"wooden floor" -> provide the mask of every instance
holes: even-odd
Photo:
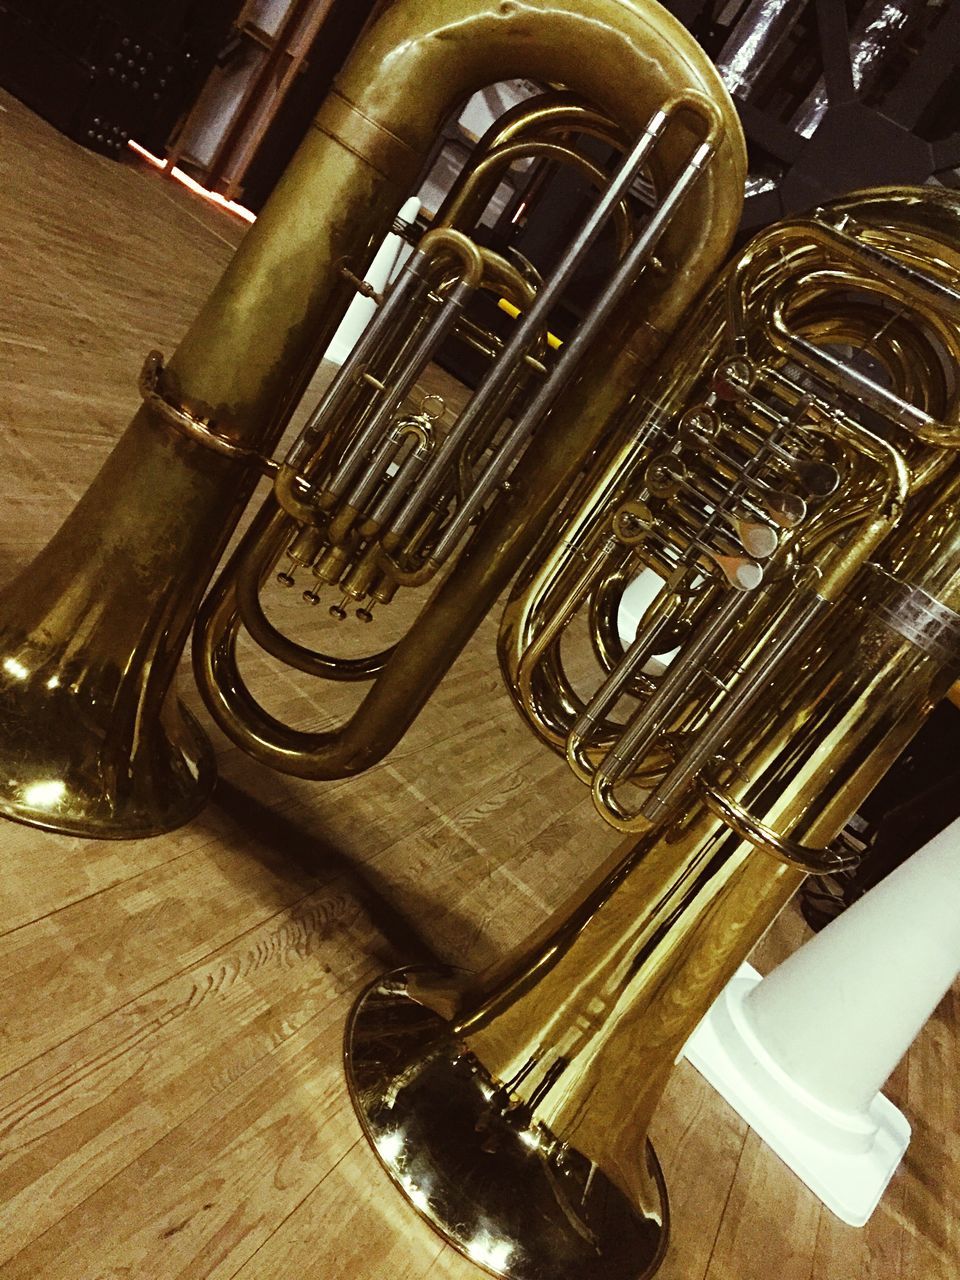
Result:
[[[530,932],[613,843],[565,767],[534,743],[500,688],[488,621],[400,748],[360,780],[321,786],[264,774],[215,733],[222,776],[212,803],[188,828],[163,838],[130,843],[83,842],[0,823],[0,1276],[49,1280],[346,1278],[468,1280],[482,1274],[443,1244],[395,1197],[359,1134],[342,1082],[340,1053],[343,1019],[362,984],[391,964],[434,956],[482,967]],[[6,95],[0,97],[0,578],[28,559],[67,512],[136,406],[136,373],[149,347],[171,351],[244,229],[143,168],[120,167],[76,148]],[[888,1087],[915,1127],[906,1161],[870,1225],[860,1232],[839,1224],[684,1064],[677,1069],[653,1133],[672,1193],[673,1237],[662,1280],[954,1280],[960,1270],[960,1078],[956,1037],[960,1012],[955,995],[944,1001]],[[309,726],[324,721],[300,683],[274,675],[273,704]],[[763,969],[802,940],[800,918],[789,910],[760,949]],[[196,710],[198,701],[184,672],[183,694]]]

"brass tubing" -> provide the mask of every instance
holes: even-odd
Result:
[[[714,288],[707,299],[706,315],[697,315],[696,338],[673,346],[672,352],[682,351],[682,360],[658,365],[643,399],[638,399],[621,427],[619,442],[610,442],[588,478],[558,519],[557,528],[562,530],[562,537],[555,537],[552,544],[539,548],[524,577],[516,584],[505,609],[498,636],[498,655],[505,683],[527,725],[548,745],[560,751],[582,705],[554,707],[552,724],[547,724],[541,709],[523,703],[518,691],[518,671],[524,655],[551,611],[553,595],[581,555],[589,554],[590,542],[608,522],[611,511],[642,484],[636,470],[646,461],[653,443],[660,440],[670,419],[669,405],[676,399],[676,389],[703,370],[722,335],[724,313],[722,299]],[[661,562],[647,550],[644,560],[667,578],[675,566]]]
[[[831,601],[816,591],[798,592],[790,613],[776,634],[776,646],[755,661],[740,678],[710,720],[709,724],[687,748],[681,761],[671,770],[644,804],[634,826],[632,816],[620,829],[641,830],[660,823],[673,811],[694,778],[725,742],[727,737],[749,712],[786,664],[792,662]],[[594,793],[608,808],[612,807],[612,796],[600,789]],[[616,816],[626,817],[621,811]]]
[[[391,513],[416,483],[429,458],[429,449],[425,447],[415,447],[408,454],[391,481],[389,490],[382,495],[369,516],[370,532],[378,531],[389,519]]]
[[[519,320],[498,362],[485,376],[468,407],[459,417],[456,426],[433,459],[423,477],[418,495],[400,511],[393,521],[391,532],[401,536],[432,495],[432,490],[455,450],[466,437],[474,422],[484,410],[485,401],[496,394],[513,375],[534,338],[544,329],[551,310],[569,283],[587,251],[596,239],[643,166],[670,120],[668,110],[659,107],[644,126],[637,141],[583,226],[538,294],[536,302]],[[631,253],[637,252],[637,260],[623,288],[631,284],[642,260],[641,254],[648,251],[654,239],[649,225],[634,244]],[[479,507],[475,493],[457,515],[457,535]],[[563,352],[554,378],[560,367],[574,369],[577,356],[568,342]],[[526,423],[522,433],[515,423],[511,435],[521,437],[527,434]],[[604,315],[609,314],[615,304],[604,298]],[[511,461],[513,454],[502,451],[499,456]],[[533,417],[532,410],[528,409],[523,418]],[[618,273],[625,276],[624,263]],[[577,336],[585,332],[582,325]],[[704,164],[710,151],[703,155]]]
[[[531,140],[521,139],[508,144],[502,144],[476,165],[474,173],[478,182],[483,181],[488,172],[499,173],[510,166],[517,159],[533,157],[554,159],[578,169],[591,180],[594,186],[602,190],[609,176],[597,165],[568,145],[547,140]],[[617,238],[620,254],[626,252],[631,239],[631,219],[628,207],[623,199],[614,209],[612,215],[617,231]],[[456,218],[459,210],[454,205],[448,216]]]
[[[568,92],[552,91],[532,100],[522,102],[495,120],[477,145],[477,153],[483,158],[495,151],[502,155],[504,148],[531,135],[541,138],[556,134],[581,133],[601,139],[614,148],[623,149],[626,144],[622,129],[611,119]],[[500,179],[499,166],[488,167],[481,165],[465,167],[454,181],[437,214],[436,220],[439,225],[472,225],[488,204]]]
[[[619,612],[624,591],[636,574],[635,554],[633,549],[625,549],[620,562],[609,565],[591,593],[588,601],[590,634],[594,655],[602,670],[610,672],[622,656],[625,648],[619,629]]]
[[[522,416],[512,427],[498,454],[469,498],[458,510],[430,558],[435,566],[442,565],[458,543],[467,525],[505,474],[516,449],[550,409],[590,347],[608,315],[612,313],[634,283],[641,266],[657,245],[660,234],[668,219],[685,197],[712,155],[712,143],[702,143],[692,155],[684,172],[659,206],[642,232],[638,235],[611,282],[602,302],[565,345],[552,377]],[[535,314],[533,308],[527,318]]]
[[[733,596],[708,625],[704,636],[695,636],[686,652],[662,678],[656,691],[632,720],[593,776],[582,757],[581,744],[590,727],[590,712],[607,711],[612,698],[619,695],[642,654],[643,648],[634,642],[618,669],[604,682],[584,716],[571,730],[572,744],[568,740],[568,760],[585,782],[592,779],[594,800],[601,813],[623,829],[637,829],[631,825],[623,826],[633,818],[615,803],[613,787],[618,781],[636,769],[686,692],[688,686],[700,679],[700,659],[712,653],[730,631],[732,622],[748,608],[746,599]],[[661,594],[647,624],[641,627],[644,645],[656,634],[660,624],[659,612],[669,598]],[[742,467],[736,469],[738,480],[748,482],[762,455],[758,453]],[[673,541],[685,552],[693,551],[693,545],[678,526],[671,529]],[[774,419],[777,425],[770,442],[791,425],[792,419]],[[803,416],[807,407],[801,403],[794,416]],[[683,514],[681,508],[673,507],[674,519]],[[705,439],[702,445],[705,451],[710,447]]]
[[[369,458],[357,457],[357,466],[363,468],[350,491],[342,500],[328,527],[328,537],[333,544],[345,542],[356,521],[362,517],[366,517],[367,504],[380,487],[401,449],[404,440],[394,426],[388,426],[394,417],[393,407],[375,425],[379,432],[386,432],[373,449]],[[333,487],[324,489],[324,497],[337,498],[341,496]]]
[[[957,316],[960,312],[960,291],[946,284],[928,271],[921,271],[912,268],[892,254],[884,251],[870,242],[868,224],[859,223],[846,212],[839,214],[838,221],[832,224],[822,220],[815,221],[816,233],[814,240],[824,246],[832,244],[842,249],[847,259],[859,259],[877,268],[877,275],[888,277],[892,275],[903,284],[910,297],[917,301],[925,298],[930,307]],[[852,224],[862,233],[858,236],[852,235],[845,229]]]
[[[389,718],[390,728],[381,741],[360,744],[364,733],[351,721],[340,738],[330,738],[317,743],[317,759],[305,759],[312,752],[306,737],[274,732],[276,727],[260,715],[249,696],[219,695],[210,687],[214,650],[233,691],[240,687],[232,657],[232,642],[226,638],[231,627],[218,603],[212,603],[197,626],[196,665],[205,699],[222,727],[244,745],[256,742],[256,751],[282,769],[289,767],[308,776],[336,776],[336,760],[380,759],[422,704],[383,696],[382,706],[393,707],[393,714],[373,715],[367,718],[370,739],[378,736]],[[645,308],[639,325],[624,312],[607,323],[611,334],[617,334],[618,351],[608,372],[594,379],[593,374],[585,377],[583,390],[589,394],[589,383],[596,382],[591,400],[582,399],[581,423],[582,435],[574,454],[581,460],[573,465],[572,475],[594,447],[604,426],[604,415],[610,415],[618,403],[607,391],[612,387],[618,396],[625,399],[628,383],[625,374],[638,360],[644,364],[663,341],[658,326],[672,323],[682,308],[681,296],[692,297],[698,273],[687,259],[691,249],[696,260],[706,227],[696,220],[696,210],[706,190],[698,185],[697,193],[685,202],[679,223],[664,231],[662,251],[678,256],[685,262],[681,286],[662,294],[662,284],[652,290],[656,300],[651,311]],[[718,116],[697,87],[681,95],[681,104],[694,103],[699,111],[712,112],[716,141],[722,155],[728,151],[729,109],[720,94],[723,105]],[[679,154],[689,143],[685,121],[681,121],[675,138],[667,140],[658,159],[661,166],[679,163]],[[420,572],[404,572],[385,559],[383,567],[390,581],[417,582]],[[524,486],[525,469],[518,469],[515,479],[533,500],[543,491],[538,482]],[[251,714],[250,724],[232,723],[226,703],[232,701],[239,715]],[[706,238],[717,244],[726,231],[712,226]],[[216,598],[220,604],[235,594],[226,583]],[[438,650],[442,656],[435,666],[438,678],[445,668],[446,658],[442,643]],[[644,96],[646,89],[642,79],[631,83],[630,91]],[[709,187],[713,187],[717,171],[715,160],[707,170]],[[532,540],[539,525],[539,518],[526,521]],[[562,432],[569,431],[564,415],[554,415]],[[689,69],[674,69],[681,82],[689,80]],[[560,452],[571,460],[570,437]],[[691,226],[684,235],[679,235],[679,225],[691,220]],[[405,668],[398,664],[390,669],[401,673]],[[290,482],[281,470],[281,485]],[[628,131],[634,126],[629,118],[624,123]],[[579,87],[576,75],[567,81]],[[730,221],[724,214],[723,227],[729,227]],[[348,763],[345,771],[354,771],[354,763]],[[374,707],[381,706],[380,699],[374,698]],[[554,21],[557,16],[556,8],[551,6]],[[207,634],[208,625],[217,634]],[[456,643],[462,645],[465,634]]]
[[[598,723],[616,704],[643,663],[648,660],[650,646],[681,605],[681,598],[674,592],[662,591],[645,615],[634,638],[618,663],[599,687],[570,731],[566,745],[566,757],[573,771],[584,783],[592,784],[594,768],[585,753],[593,745],[591,741]],[[628,726],[621,726],[621,736]]]
[[[312,441],[325,433],[352,393],[357,372],[365,365],[382,340],[382,334],[390,331],[410,303],[427,285],[432,258],[428,250],[421,245],[409,259],[395,285],[349,357],[339,368],[326,392],[307,420],[298,437],[287,452],[285,464],[295,471],[310,459]]]
[[[594,522],[602,521],[616,497],[643,483],[630,477],[646,447],[644,437],[657,430],[676,403],[675,387],[683,387],[702,374],[704,367],[724,341],[734,342],[733,332],[724,337],[723,285],[713,290],[703,313],[673,348],[682,355],[672,372],[663,372],[648,394],[653,405],[663,404],[664,410],[648,407],[636,430],[640,438],[635,446],[624,447],[595,472],[595,491],[572,520],[564,542],[545,555],[541,568],[518,587],[505,612],[500,635],[501,666],[521,710],[537,733],[553,746],[561,732],[569,733],[573,721],[560,719],[558,703],[551,708],[552,721],[548,728],[542,702],[536,706],[520,697],[516,673],[550,615],[552,594],[561,578],[566,543],[581,541]],[[955,198],[934,192],[928,207],[924,194],[905,189],[892,189],[862,196],[864,234],[883,235],[896,244],[898,253],[906,242],[896,229],[902,221],[924,227],[927,233],[941,235],[947,244],[960,238],[960,227]],[[791,228],[776,228],[759,236],[743,253],[740,265],[727,281],[761,280],[769,298],[789,280],[791,290],[804,290],[812,269],[823,273],[823,250],[801,253],[802,237]],[[857,503],[829,504],[814,514],[805,537],[821,542],[839,537],[867,512],[868,506],[884,503],[884,487],[868,486]],[[919,455],[910,453],[910,488],[916,492],[949,465],[949,454],[927,448]],[[918,290],[924,325],[930,320],[947,358],[960,358],[960,344],[955,325],[929,311],[929,291]],[[529,672],[526,682],[531,688],[556,683],[555,645],[543,660],[544,673]],[[831,405],[827,411],[848,440],[855,429],[856,404],[849,402],[846,413]],[[796,405],[807,392],[770,368],[763,373]],[[747,434],[763,440],[777,419],[760,403],[758,429]],[[825,290],[823,306],[842,318],[845,310],[835,302],[840,281],[832,281],[832,299]],[[883,284],[863,275],[854,264],[850,276],[883,297]],[[757,309],[746,290],[738,324],[750,324]],[[900,469],[894,487],[903,501],[905,472],[899,457],[893,463]],[[779,256],[780,232],[790,233],[791,256]],[[728,478],[735,481],[741,473],[744,460],[729,459]],[[723,448],[711,445],[709,457],[725,471]],[[877,456],[874,445],[874,460],[886,472],[892,455]],[[838,204],[839,213],[857,206],[860,196]],[[755,477],[750,484],[761,494],[769,492],[769,486]],[[892,231],[882,230],[865,222],[868,214]],[[753,410],[738,420],[745,432]],[[548,664],[554,674],[545,676]]]
[[[790,840],[755,818],[720,787],[701,778],[700,791],[707,808],[731,830],[758,849],[774,856],[787,865],[808,874],[819,875],[838,872],[855,866],[861,861],[860,854],[844,852],[837,848],[811,849]]]
[[[332,477],[320,483],[321,492],[319,505],[328,510],[339,498],[344,504],[328,526],[328,536],[333,543],[343,542],[358,515],[366,512],[367,505],[381,484],[402,443],[399,425],[393,422],[396,412],[431,358],[462,317],[462,306],[479,286],[509,293],[526,305],[532,302],[536,292],[507,260],[492,251],[476,245],[458,230],[439,228],[427,234],[420,246],[432,260],[445,253],[460,260],[460,279],[453,284],[445,280],[436,317],[409,352],[402,366],[396,364],[381,400],[354,437],[338,463]],[[369,516],[370,531],[363,530],[365,538],[380,528],[410,489],[416,473],[426,464],[426,453],[409,456]],[[367,357],[357,363],[353,355],[347,363],[359,371]],[[325,408],[317,418],[325,423],[332,416]],[[353,481],[352,487],[344,496],[343,489]],[[293,465],[289,454],[285,465]]]
[[[858,308],[867,309],[867,300],[873,297],[875,307],[888,313],[888,321],[875,336],[859,335],[852,341],[869,347],[891,327],[896,331],[900,319],[905,315],[909,316],[909,324],[899,326],[914,342],[917,337],[917,321],[948,350],[952,344],[951,316],[938,311],[929,300],[893,290],[885,279],[862,278],[843,267],[821,267],[811,268],[805,275],[803,286],[789,301],[790,311],[799,312],[803,327],[807,327],[807,315],[810,310],[808,297],[826,299],[836,296],[838,290],[862,296],[844,306],[844,319],[856,316]],[[910,401],[905,407],[900,403],[904,398],[902,393],[898,396],[877,385],[871,379],[863,378],[867,386],[856,385],[855,390],[865,390],[881,402],[895,422],[907,415],[905,426],[910,427],[910,411],[919,408]],[[775,333],[789,342],[793,337],[784,314],[785,299],[774,299],[768,304]],[[953,404],[945,406],[955,419],[958,413],[958,405],[955,391]],[[921,373],[922,365],[915,370],[908,366],[902,372],[908,377]],[[925,431],[930,424],[922,416],[917,419],[920,429]],[[819,327],[814,323],[814,336],[820,337]],[[900,308],[896,314],[890,310],[892,304]],[[885,402],[881,397],[885,390],[889,398]]]
[[[531,571],[530,582],[518,584],[505,609],[498,634],[498,655],[505,684],[527,724],[545,744],[562,752],[573,719],[582,709],[582,704],[567,701],[562,712],[554,708],[549,715],[542,701],[542,682],[528,655],[535,648],[555,659],[548,664],[553,672],[560,665],[555,643],[540,644],[543,629],[549,627],[553,631],[559,621],[566,627],[574,613],[564,600],[581,593],[575,586],[584,562],[593,562],[593,553],[588,549],[590,532],[602,521],[608,490],[604,488],[586,510],[582,509],[565,529],[563,538],[556,543]],[[521,686],[520,671],[525,665],[529,671]],[[629,445],[618,451],[618,458],[630,453]],[[622,473],[612,464],[607,475]],[[549,683],[555,688],[558,675]],[[525,696],[523,689],[530,689],[530,697]]]
[[[533,686],[534,675],[548,649],[558,641],[563,631],[588,595],[597,572],[611,550],[611,542],[605,542],[599,546],[590,558],[585,560],[576,579],[572,582],[566,596],[554,603],[550,618],[533,643],[525,650],[516,674],[516,687],[518,695],[524,706],[533,707],[537,704]]]
[[[604,817],[614,816],[625,821],[629,815],[614,807],[612,787],[623,777],[637,766],[688,691],[688,684],[699,675],[700,664],[732,631],[740,616],[746,612],[752,598],[749,594],[730,589],[726,600],[699,634],[694,637],[682,656],[668,668],[640,716],[633,720],[593,776],[592,785],[595,805]]]
[[[479,275],[474,280],[472,272],[470,277],[460,279],[447,295],[396,379],[386,392],[370,419],[351,443],[332,476],[323,484],[324,496],[338,497],[355,478],[365,460],[366,450],[386,428],[415,382],[455,325],[460,313],[479,283]],[[350,493],[346,498],[348,504],[360,506]],[[475,250],[478,272],[482,270],[480,254]],[[292,451],[287,460],[287,466],[293,466]]]
[[[778,227],[756,238],[728,280],[728,303],[734,331],[743,334],[752,329],[747,319],[750,290],[756,287],[756,277],[768,243],[786,258],[794,242],[807,257],[816,249],[838,252],[842,264],[858,265],[865,260],[881,272],[884,292],[923,314],[930,314],[937,329],[946,303],[948,318],[957,315],[960,295],[934,277],[927,276],[902,264],[893,254],[885,253],[814,218]],[[775,311],[771,318],[771,337],[784,354],[805,366],[812,365],[831,382],[872,398],[924,441],[938,446],[955,447],[960,439],[960,427],[956,423],[939,422],[803,338],[790,332]]]
[[[850,365],[789,330],[783,322],[781,316],[775,312],[772,318],[772,332],[778,344],[785,353],[805,366],[814,369],[839,387],[862,396],[865,401],[888,410],[892,417],[924,442],[948,448],[960,448],[960,427],[939,423],[927,413],[914,407],[865,376],[861,375]]]
[[[401,1189],[424,1185],[418,1209],[465,1253],[479,1221],[488,1237],[505,1243],[497,1273],[518,1280],[575,1280],[591,1273],[626,1280],[653,1275],[663,1250],[665,1214],[662,1183],[651,1179],[639,1155],[672,1066],[697,1023],[803,880],[803,872],[783,860],[796,847],[825,850],[949,686],[955,670],[890,631],[866,606],[852,599],[827,612],[807,636],[795,667],[782,668],[772,695],[773,714],[740,724],[734,750],[743,767],[735,798],[739,812],[751,815],[747,840],[689,792],[682,822],[624,843],[529,942],[475,979],[410,970],[389,975],[360,999],[348,1030],[347,1069],[354,1101],[380,1160]],[[646,1228],[622,1266],[623,1206],[631,1206]],[[943,603],[960,604],[960,562],[953,540],[953,571]],[[768,853],[760,843],[764,829],[776,833],[779,847]],[[405,1018],[417,1018],[422,1034],[403,1039]],[[527,1211],[519,1220],[509,1210],[519,1201]],[[527,1158],[510,1161],[515,1148]]]
[[[457,569],[439,584],[429,602],[400,642],[356,712],[342,728],[322,733],[299,732],[277,721],[258,706],[239,675],[234,654],[237,631],[235,565],[231,562],[206,600],[197,621],[193,671],[210,712],[224,732],[262,763],[297,776],[320,779],[353,775],[383,758],[402,736],[494,601],[518,570],[565,494],[571,472],[583,455],[587,423],[599,432],[636,378],[635,357],[625,349],[613,365],[587,372],[554,415],[549,440],[540,432],[515,469],[512,491],[499,497],[489,519],[483,521],[458,560]]]
[[[286,665],[310,675],[343,682],[371,680],[381,673],[393,651],[392,647],[364,658],[350,659],[325,655],[293,641],[272,625],[264,612],[260,598],[261,586],[271,571],[295,527],[295,522],[281,509],[265,503],[236,552],[236,601],[239,617],[253,640],[274,658]]]
[[[665,677],[656,695],[638,716],[594,777],[593,796],[599,811],[619,830],[641,830],[662,820],[705,763],[718,751],[731,724],[735,724],[774,677],[777,666],[788,658],[792,647],[802,642],[806,627],[813,625],[822,606],[840,597],[853,577],[900,520],[910,489],[910,474],[897,450],[862,427],[830,419],[812,424],[810,430],[829,433],[882,467],[885,484],[875,509],[866,515],[847,545],[821,560],[817,589],[784,620],[784,629],[775,633],[776,652],[761,653],[738,678],[736,684],[694,742],[688,744],[683,758],[661,783],[638,814],[627,813],[615,800],[614,785],[637,766],[672,708],[671,695],[660,693],[663,688],[679,690],[696,676],[700,653],[708,653],[729,628],[725,626],[714,634],[716,619],[725,616],[722,609],[707,631],[707,644],[695,641]]]
[[[290,367],[302,364],[306,375],[313,352],[324,347],[340,316],[323,314],[328,307],[327,289],[318,289],[318,278],[345,294],[336,264],[382,239],[442,124],[456,103],[491,81],[518,77],[563,83],[636,132],[650,115],[650,103],[667,101],[679,81],[699,80],[710,95],[725,102],[723,89],[690,37],[657,6],[640,0],[530,0],[517,7],[463,0],[402,0],[391,5],[364,35],[284,177],[168,368],[171,387],[189,407],[224,407],[213,415],[240,429],[264,411],[273,422],[300,393],[300,379],[288,385]],[[699,244],[721,253],[737,215],[714,196],[742,177],[745,159],[734,115],[725,109],[725,153],[702,193],[703,219],[690,218]],[[247,357],[239,371],[234,347]]]
[[[952,684],[960,667],[960,459],[921,486],[930,458],[902,455],[903,432],[886,441],[863,425],[853,405],[810,400],[777,369],[764,368],[765,389],[803,421],[785,422],[778,408],[768,415],[748,403],[718,413],[755,412],[761,437],[769,427],[785,468],[825,457],[835,460],[841,486],[784,541],[765,592],[719,595],[717,611],[700,622],[645,709],[648,720],[672,682],[690,684],[699,671],[719,689],[669,724],[676,763],[639,814],[623,813],[614,799],[614,825],[653,824],[640,841],[625,842],[531,941],[478,978],[406,969],[373,983],[350,1017],[345,1056],[353,1102],[380,1160],[403,1194],[462,1252],[478,1258],[478,1243],[495,1242],[484,1264],[508,1280],[648,1280],[662,1259],[669,1219],[663,1182],[645,1137],[673,1064],[700,1019],[809,871],[847,862],[832,842]],[[605,451],[578,505],[565,504],[563,543],[541,548],[550,570],[528,574],[505,627],[510,670],[518,670],[525,647],[551,632],[541,658],[553,659],[578,579],[578,556],[589,556],[617,513],[642,490],[644,452],[635,442]],[[721,287],[681,334],[650,395],[657,451],[678,410],[732,394],[729,379],[710,376],[722,342],[763,335],[726,332],[712,324]],[[792,258],[760,273],[755,288],[775,294],[812,264]],[[947,327],[946,361],[960,351],[960,329]],[[935,193],[932,219],[945,205]],[[885,230],[909,237],[909,226]],[[619,456],[628,474],[612,470]]]

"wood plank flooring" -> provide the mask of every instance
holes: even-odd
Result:
[[[488,620],[398,750],[359,780],[322,786],[264,774],[211,728],[222,774],[212,804],[187,828],[163,838],[119,844],[63,838],[0,823],[0,1276],[13,1280],[284,1280],[307,1275],[348,1280],[473,1280],[482,1274],[441,1242],[394,1194],[361,1138],[344,1089],[340,1060],[343,1020],[362,984],[395,962],[439,958],[479,968],[525,937],[613,845],[573,777],[524,730],[500,685]],[[137,405],[136,374],[148,348],[173,348],[245,229],[144,168],[114,164],[75,147],[5,94],[0,96],[0,578],[28,560],[70,509]],[[669,1182],[674,1226],[662,1280],[953,1280],[960,1270],[958,1004],[955,992],[945,1000],[887,1089],[915,1126],[906,1162],[871,1223],[860,1232],[837,1223],[685,1063],[676,1070],[653,1134]],[[313,700],[305,683],[250,660],[277,710],[312,728],[341,713],[340,696]],[[758,964],[766,968],[803,939],[800,917],[788,911],[762,946]],[[210,728],[184,670],[183,696]]]

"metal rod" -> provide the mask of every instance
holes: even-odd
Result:
[[[597,723],[605,718],[640,665],[650,657],[650,647],[672,616],[679,602],[675,584],[665,584],[664,590],[671,586],[668,596],[658,608],[655,604],[621,659],[595,693],[573,726],[567,741],[567,758],[575,772],[585,781],[589,781],[589,772],[581,753],[587,739]]]
[[[409,260],[393,288],[348,358],[340,368],[325,393],[308,419],[286,456],[286,464],[296,470],[312,456],[313,440],[325,430],[328,423],[353,387],[355,373],[378,347],[384,333],[389,333],[394,325],[397,314],[415,291],[425,283],[427,266],[431,256],[418,248]]]
[[[646,706],[613,747],[597,772],[597,788],[614,783],[635,769],[699,674],[700,657],[723,641],[751,595],[737,589],[700,636],[694,638],[680,660],[671,665],[658,688]],[[768,448],[777,446],[777,440],[785,435],[807,411],[807,403],[805,399],[797,405],[789,417],[771,414],[775,422],[771,433],[758,450],[742,465],[735,466],[739,477],[735,484],[735,489],[746,483],[760,483],[753,474],[763,465]],[[716,452],[715,446],[711,443],[710,450]]]
[[[380,528],[413,486],[426,464],[429,456],[429,447],[424,445],[413,448],[401,465],[397,473],[392,477],[390,485],[382,495],[370,515],[369,520]]]
[[[519,321],[499,360],[487,373],[470,403],[461,414],[446,440],[434,456],[423,476],[417,494],[399,511],[389,531],[398,536],[406,532],[432,494],[433,489],[448,465],[450,458],[468,436],[487,403],[513,376],[531,343],[545,326],[550,312],[568,286],[585,253],[595,241],[620,202],[627,193],[670,117],[660,109],[652,117],[646,129],[577,235],[573,239],[556,270],[538,293],[535,302]],[[569,350],[569,343],[558,365],[562,363]]]
[[[652,252],[669,219],[690,188],[713,153],[712,144],[704,143],[699,146],[676,182],[633,245],[627,258],[620,264],[607,292],[564,348],[550,379],[540,390],[526,411],[513,426],[480,482],[465,503],[460,507],[431,557],[432,563],[439,567],[456,546],[464,531],[498,483],[503,479],[519,448],[550,409],[574,374],[602,326],[633,284],[645,258]]]
[[[627,729],[606,757],[597,772],[599,778],[612,783],[631,772],[659,734],[683,697],[689,692],[692,682],[699,676],[701,659],[714,651],[717,645],[728,638],[733,625],[751,598],[750,594],[731,589],[731,595],[702,632],[691,640],[683,655],[668,668],[660,684],[641,714]]]
[[[936,429],[940,425],[935,419],[860,372],[852,365],[831,355],[828,351],[809,342],[787,328],[778,311],[773,318],[777,333],[811,364],[842,389],[859,394],[876,408],[883,408],[904,428],[916,430]]]
[[[804,601],[791,610],[784,630],[778,634],[776,645],[767,646],[762,655],[742,676],[692,744],[688,745],[682,758],[646,802],[641,811],[644,818],[654,824],[666,817],[679,797],[696,775],[724,742],[737,721],[747,712],[788,660],[792,660],[794,647],[831,602],[811,590]]]

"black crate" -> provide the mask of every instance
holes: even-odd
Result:
[[[152,150],[161,151],[174,125],[195,98],[239,5],[239,0],[223,0],[198,7],[183,0],[162,5],[111,0],[0,0],[0,84],[69,136],[103,154],[120,157],[131,137]]]

